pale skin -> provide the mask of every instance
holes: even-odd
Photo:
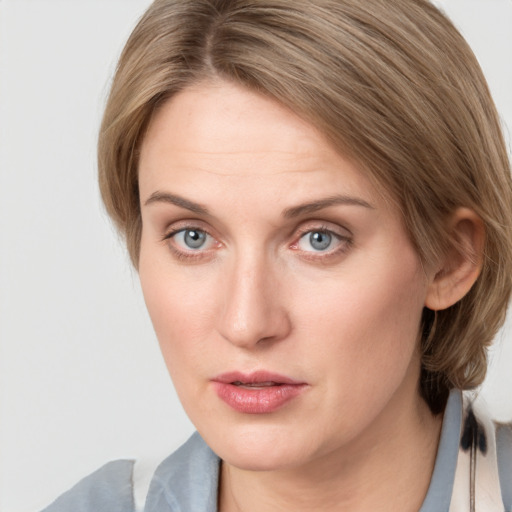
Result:
[[[460,207],[450,220],[451,227],[472,258],[454,251],[429,266],[421,262],[409,239],[397,210],[381,197],[355,163],[339,154],[314,127],[274,101],[225,82],[209,82],[186,89],[167,102],[155,115],[141,147],[139,180],[143,225],[139,270],[145,300],[168,368],[184,408],[201,435],[222,460],[219,511],[418,511],[427,492],[436,456],[442,418],[433,416],[418,392],[420,365],[419,328],[424,305],[436,310],[448,307],[466,294],[478,276],[484,228],[475,213]],[[232,409],[215,394],[211,379],[225,371],[272,371],[307,384],[303,392],[278,410],[264,414],[248,414]]]

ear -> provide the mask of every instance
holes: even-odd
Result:
[[[424,305],[431,310],[443,310],[453,305],[467,294],[479,276],[482,266],[485,237],[485,229],[483,221],[476,213],[467,208],[458,208],[449,219],[449,229],[451,233],[452,245],[440,262],[429,285]]]

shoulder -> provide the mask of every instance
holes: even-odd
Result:
[[[188,512],[199,509],[203,512],[216,512],[217,496],[220,460],[206,444],[199,434],[195,433],[177,450],[160,464],[151,479],[144,506],[144,512]],[[133,475],[135,460],[116,460],[108,463],[80,481],[41,512],[135,512],[136,508],[133,497],[137,495],[139,481]],[[144,484],[141,490],[145,492]],[[139,508],[143,506],[141,501]]]
[[[146,502],[145,512],[156,512],[200,510],[206,512],[215,512],[217,508],[217,495],[220,460],[212,451],[197,432],[175,452],[161,463],[157,469],[151,482]]]
[[[80,481],[72,488],[62,495],[42,512],[134,512],[132,477],[134,460],[116,460],[108,463]]]

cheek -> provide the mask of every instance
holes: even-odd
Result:
[[[213,402],[207,388],[214,368],[223,368],[220,362],[222,352],[216,343],[216,321],[218,314],[221,281],[215,272],[207,272],[199,266],[181,266],[158,251],[150,250],[142,241],[140,257],[139,275],[146,304],[168,372],[173,382],[174,387],[187,414],[193,423],[198,426],[215,413]]]
[[[426,285],[416,256],[412,253],[399,258],[400,264],[361,265],[357,271],[348,272],[340,279],[332,279],[330,285],[319,293],[301,300],[299,317],[311,319],[303,326],[306,331],[303,337],[316,340],[318,350],[313,354],[320,364],[327,365],[331,375],[338,375],[347,388],[362,387],[366,388],[380,385],[381,379],[393,379],[406,371],[417,346]]]
[[[202,402],[199,398],[204,396],[204,382],[209,370],[205,365],[205,359],[210,362],[214,361],[215,355],[209,348],[213,326],[211,320],[214,316],[203,298],[212,294],[204,282],[201,286],[193,286],[188,280],[180,279],[180,271],[169,274],[169,268],[154,266],[148,271],[141,266],[140,279],[146,303],[165,364],[176,391],[185,410],[192,421],[197,421],[196,415],[197,411],[208,411],[212,404]]]
[[[418,336],[423,306],[425,283],[415,259],[401,258],[401,266],[372,266],[373,270],[360,273],[352,272],[322,291],[302,301],[297,310],[308,323],[302,323],[301,339],[307,344],[300,354],[302,364],[314,372],[312,376],[322,399],[315,414],[315,425],[332,428],[333,438],[339,440],[340,435],[344,440],[354,438],[383,412],[394,396],[415,391],[419,372]]]
[[[205,338],[213,330],[212,319],[216,317],[213,309],[216,303],[213,283],[202,275],[199,268],[181,268],[175,265],[170,265],[170,261],[145,250],[142,243],[139,268],[139,275],[142,289],[147,308],[164,358],[168,368],[174,378],[175,369],[179,369],[189,360],[193,363],[197,353],[201,352],[204,348]]]

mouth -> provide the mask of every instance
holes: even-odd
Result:
[[[238,387],[242,387],[246,389],[262,389],[275,386],[281,386],[285,384],[283,384],[278,382],[270,381],[264,382],[248,383],[239,381],[235,381],[231,383],[232,385]]]
[[[219,398],[236,411],[245,414],[267,414],[278,410],[300,395],[309,386],[305,383],[287,377],[263,371],[247,374],[237,372],[225,373],[213,379],[212,384]]]

